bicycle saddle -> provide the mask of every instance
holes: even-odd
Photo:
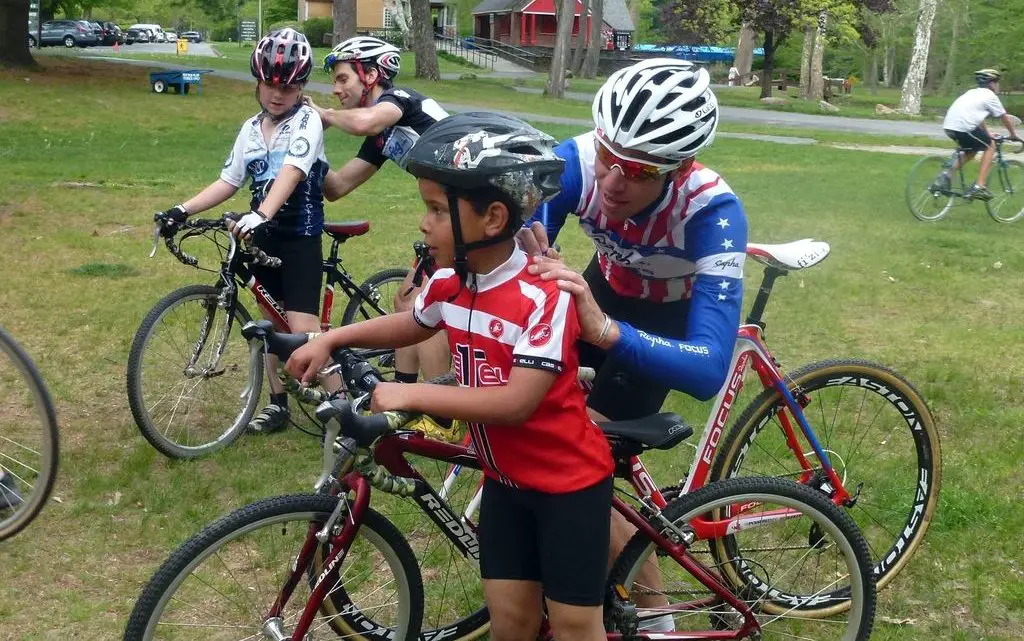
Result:
[[[335,238],[342,241],[348,238],[356,236],[360,236],[368,232],[370,227],[369,221],[325,222],[323,228],[326,233]]]
[[[670,449],[693,434],[693,430],[677,414],[665,412],[637,419],[597,423],[608,439],[616,458],[628,457],[639,453],[646,449]]]
[[[280,332],[274,329],[272,321],[266,320],[258,320],[247,323],[241,330],[243,337],[250,341],[255,339],[267,341],[269,352],[279,357],[282,361],[287,360],[294,351],[308,342],[312,336],[307,333],[292,334]]]
[[[804,239],[782,244],[761,244],[751,243],[747,244],[746,254],[755,260],[765,265],[786,271],[808,268],[821,262],[829,255],[830,247],[827,242],[810,239]]]

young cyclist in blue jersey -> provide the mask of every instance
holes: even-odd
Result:
[[[283,305],[292,332],[318,331],[319,294],[322,282],[323,183],[329,167],[324,152],[322,123],[314,110],[302,104],[302,90],[312,71],[311,49],[304,35],[289,28],[271,33],[259,41],[251,56],[251,72],[258,81],[256,95],[262,110],[243,124],[218,179],[194,197],[159,214],[167,225],[182,221],[188,216],[213,208],[231,198],[248,179],[251,191],[250,212],[228,225],[236,236],[250,238],[263,251],[282,260],[280,269],[252,265],[252,271],[274,299]],[[288,397],[279,379],[272,376],[270,402],[251,422],[250,430],[270,433],[286,426],[289,420]],[[271,362],[271,371],[276,370],[276,363]]]
[[[580,347],[580,363],[598,369],[588,401],[594,417],[622,420],[658,413],[671,388],[703,400],[713,397],[725,381],[740,319],[747,224],[741,203],[718,174],[694,161],[697,154],[712,143],[720,115],[707,72],[679,59],[651,59],[615,72],[600,89],[593,103],[594,130],[559,144],[555,152],[567,162],[558,196],[540,207],[518,238],[528,254],[546,254],[570,214],[578,216],[581,230],[594,241],[595,255],[581,276],[554,259],[536,258],[531,270],[557,282],[575,295],[584,336],[596,336],[607,323],[608,330],[599,344]],[[634,529],[613,512],[612,560],[626,543]],[[669,631],[674,626],[670,616],[647,627],[649,631]],[[661,585],[653,563],[642,577],[648,585]],[[654,607],[661,603],[641,599],[643,606]]]
[[[425,412],[469,421],[474,446],[485,474],[479,529],[480,563],[492,639],[499,641],[534,641],[539,630],[543,599],[555,639],[594,641],[605,638],[602,615],[607,556],[613,463],[607,439],[587,415],[583,391],[577,381],[577,340],[580,336],[571,295],[529,273],[527,255],[515,246],[514,235],[527,213],[558,190],[563,161],[552,153],[553,140],[520,120],[492,113],[465,113],[450,117],[424,133],[412,148],[407,168],[419,179],[419,191],[428,210],[419,224],[440,269],[430,278],[411,310],[332,330],[296,351],[287,364],[288,371],[305,382],[313,379],[335,348],[343,346],[388,347],[415,344],[446,328],[460,386],[379,384],[374,391],[371,409]]]
[[[395,87],[394,82],[400,71],[400,49],[386,42],[370,36],[356,36],[340,43],[325,57],[324,67],[334,80],[333,91],[339,102],[340,109],[322,109],[307,97],[306,101],[320,116],[325,128],[334,127],[348,134],[366,137],[356,155],[336,171],[329,172],[325,180],[324,193],[328,200],[333,201],[343,197],[367,181],[389,160],[405,169],[407,153],[424,130],[449,115],[437,102],[412,89]],[[443,332],[426,345],[409,347],[396,352],[396,381],[415,382],[421,368],[427,378],[434,378],[450,369]],[[410,310],[418,290],[411,290],[411,275],[402,286],[394,302],[395,311]]]

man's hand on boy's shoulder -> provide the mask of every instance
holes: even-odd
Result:
[[[418,386],[414,384],[393,383],[383,382],[377,384],[373,392],[371,402],[371,412],[380,412],[398,410],[411,410],[411,393]]]
[[[320,116],[323,130],[329,128],[330,124],[324,117],[326,110],[317,105],[310,96],[302,96],[303,103],[311,108]]]

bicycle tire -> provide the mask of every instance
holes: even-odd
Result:
[[[870,637],[876,604],[876,594],[867,547],[853,520],[821,494],[807,487],[780,478],[735,478],[708,485],[673,501],[661,513],[666,519],[685,533],[693,519],[720,514],[732,506],[743,506],[744,511],[778,506],[798,512],[801,518],[767,518],[746,527],[731,528],[726,536],[706,541],[712,549],[725,544],[734,555],[719,564],[719,575],[729,580],[735,594],[746,600],[753,600],[753,609],[764,627],[761,639],[777,638],[766,628],[780,620],[779,628],[793,622],[801,628],[800,638],[821,638],[807,631],[807,627],[821,626],[833,630],[836,621],[825,618],[822,609],[808,606],[819,600],[820,591],[794,594],[772,583],[768,566],[736,553],[743,551],[736,542],[766,527],[784,526],[794,532],[785,540],[790,541],[795,536],[806,536],[803,555],[791,567],[809,570],[811,555],[823,555],[834,549],[845,566],[824,574],[826,580],[845,569],[839,580],[849,577],[849,584],[841,598],[845,603],[831,607],[830,617],[849,612],[849,621],[842,641],[860,641]],[[661,565],[660,580],[666,582],[673,580],[669,570],[681,567],[668,556],[654,555],[656,545],[645,535],[639,532],[632,537],[616,560],[609,574],[609,588],[622,585],[633,598],[645,591],[657,594],[658,588],[637,583],[641,568],[653,559]],[[739,624],[737,612],[720,602],[696,597],[704,587],[695,581],[688,583],[681,586],[661,587],[662,595],[691,595],[696,603],[702,603],[707,610],[676,611],[681,615],[673,620],[676,628],[700,625],[702,621],[688,620],[695,612],[707,614],[711,626],[718,630]],[[776,576],[795,584],[800,576],[786,570]],[[698,539],[688,546],[695,557],[705,554]],[[664,604],[647,606],[655,611],[649,617],[653,619],[667,610],[655,610]],[[764,543],[760,541],[748,551],[755,554],[763,551]],[[737,565],[750,574],[741,578],[735,571]],[[671,538],[675,534],[667,527],[660,531]],[[791,551],[794,546],[784,545],[779,552]],[[833,544],[824,546],[825,537],[831,537]],[[780,638],[797,638],[780,631]],[[808,524],[808,535],[801,529]]]
[[[470,641],[486,634],[489,630],[489,613],[484,604],[478,568],[463,558],[436,524],[424,513],[422,508],[410,499],[403,499],[377,494],[374,500],[375,509],[401,529],[414,554],[421,573],[424,577],[424,614],[418,641],[430,641],[441,639],[448,641]],[[447,499],[458,517],[471,496],[466,494],[466,488],[475,488],[479,473],[467,474],[465,469],[460,479],[452,489]],[[407,453],[406,457],[412,466],[437,488],[437,472],[447,464]],[[325,600],[321,610],[328,616],[351,609],[352,605],[342,595],[334,594],[330,600]],[[334,473],[335,478],[339,478],[351,468],[352,456],[340,457]],[[316,576],[323,564],[319,552],[311,568],[310,579]],[[332,626],[340,637],[347,632],[340,627]],[[467,586],[465,582],[470,580],[475,584]]]
[[[380,291],[384,284],[397,282],[400,286],[411,270],[403,268],[390,268],[378,272],[370,276],[360,285],[360,289],[368,298],[376,303],[388,313],[393,312],[392,301],[387,297],[382,295]],[[343,314],[341,325],[347,325],[378,316],[377,310],[367,307],[365,300],[359,297],[352,297],[347,304]]]
[[[905,189],[905,196],[907,204],[913,215],[920,220],[927,222],[937,221],[944,217],[952,207],[955,195],[951,193],[947,194],[930,190],[931,186],[943,169],[948,161],[948,157],[938,156],[926,156],[915,163],[909,174]]]
[[[155,409],[172,394],[157,385],[156,390],[164,396],[150,400],[145,377],[147,351],[166,318],[191,302],[198,302],[205,317],[182,320],[182,331],[200,334],[204,331],[201,326],[205,322],[213,335],[209,339],[216,344],[219,322],[217,302],[221,292],[220,288],[204,285],[191,285],[171,292],[155,305],[145,317],[135,335],[130,352],[127,371],[127,391],[132,415],[141,433],[152,446],[167,457],[179,459],[195,458],[211,454],[233,443],[245,430],[256,409],[263,380],[263,352],[257,344],[233,347],[225,365],[223,353],[217,360],[221,374],[190,376],[181,369],[189,362],[189,355],[178,348],[182,361],[167,359],[182,382],[177,403],[172,407],[166,430],[157,426],[153,414]],[[240,391],[235,386],[242,378],[229,385],[219,385],[201,416],[186,416],[184,438],[180,438],[176,427],[171,425],[182,399],[198,390],[201,383],[217,380],[229,371],[234,374],[244,371],[245,378]],[[245,307],[235,301],[229,339],[236,338],[244,344],[239,329],[252,318]],[[239,399],[234,415],[224,414],[225,400],[233,396]],[[211,350],[221,350],[220,346],[210,344],[200,349],[200,355],[209,359]],[[183,342],[186,347],[194,346],[198,340],[186,334]],[[183,442],[193,434],[198,434],[197,442]],[[184,388],[194,379],[201,379],[189,389]],[[206,393],[204,388],[196,393],[197,398]],[[214,312],[214,320],[208,320],[211,308]],[[191,413],[194,404],[190,402],[186,411]]]
[[[59,436],[55,409],[45,382],[33,361],[12,336],[0,326],[0,386],[11,405],[0,418],[0,472],[11,475],[17,484],[21,503],[11,509],[13,501],[5,497],[0,508],[0,541],[8,539],[25,529],[39,514],[51,494],[56,478],[59,461]],[[30,432],[36,432],[35,421],[29,419],[28,414],[37,414],[42,428],[38,434],[24,434],[32,441],[25,443],[15,430],[27,427]],[[22,400],[6,396],[13,389],[20,388],[19,379],[26,385],[27,396]],[[3,366],[6,361],[13,365],[13,371]],[[8,446],[13,447],[11,454],[4,450]],[[4,424],[9,416],[12,420],[10,424]],[[21,459],[29,457],[33,459],[27,462]],[[26,485],[30,491],[23,491]]]
[[[265,601],[250,609],[259,619],[237,626],[252,635],[244,638],[262,638],[263,618],[278,595],[283,582],[274,583],[274,591],[256,591],[249,585],[244,585],[235,577],[242,572],[236,567],[248,563],[265,574],[265,568],[252,562],[252,552],[243,547],[243,553],[234,558],[225,551],[227,545],[264,527],[273,528],[274,537],[286,534],[283,523],[290,521],[300,524],[295,530],[297,545],[277,545],[281,552],[282,579],[289,572],[310,527],[320,527],[339,503],[339,497],[304,494],[263,499],[221,518],[181,545],[162,565],[143,590],[129,618],[124,635],[124,641],[152,641],[169,605],[187,603],[188,594],[181,596],[182,585],[205,560],[214,557],[225,568],[216,575],[209,575],[219,583],[209,591],[230,601],[224,590],[225,578],[235,582],[241,591],[239,601],[253,601],[249,597],[254,593]],[[379,598],[380,587],[374,587],[374,579],[380,580],[379,569],[383,563],[394,576],[394,595],[398,600],[398,624],[388,627],[380,625],[362,610],[349,611],[333,621],[348,625],[347,638],[365,641],[415,641],[422,617],[422,581],[412,551],[397,528],[374,510],[368,508],[355,536],[363,537],[372,548],[369,554],[352,550],[360,539],[355,539],[343,562],[362,563],[374,561],[378,555],[381,561],[375,568],[367,570],[362,580],[370,583],[371,592],[366,596]],[[348,593],[356,587],[354,579],[342,580],[342,573],[333,589]],[[201,614],[208,618],[215,611],[214,598],[203,599]],[[220,639],[211,631],[204,631],[191,638],[207,640]],[[200,590],[214,581],[196,578]],[[293,599],[306,582],[300,581],[295,588]],[[177,624],[174,633],[184,634],[182,624]],[[238,639],[240,633],[235,633],[230,639]]]
[[[939,436],[928,406],[912,384],[894,370],[869,361],[845,359],[811,363],[793,372],[787,379],[791,391],[800,390],[812,400],[804,413],[840,475],[848,492],[860,494],[850,512],[865,534],[871,552],[877,587],[882,589],[903,569],[923,539],[935,511],[941,482],[941,458]],[[796,458],[785,444],[781,430],[765,430],[785,406],[778,391],[763,390],[745,409],[724,438],[712,467],[709,482],[737,476],[796,476],[801,470]],[[830,418],[835,422],[848,420],[840,410],[847,387],[862,393],[855,417],[870,415],[873,424],[888,405],[893,411],[880,436],[866,428],[850,451],[838,440],[848,429],[835,425],[822,425]],[[856,476],[850,477],[850,466],[862,445],[868,442],[879,442],[887,453],[895,450],[899,455],[870,462],[854,470]],[[909,507],[888,508],[887,496],[910,497]],[[863,409],[872,399],[880,402],[879,409],[873,414]],[[825,413],[825,404],[837,392],[836,408]],[[911,469],[903,450],[911,451],[914,464]],[[874,495],[884,499],[876,505],[870,500]],[[851,442],[859,436],[855,429],[850,436]],[[904,487],[895,487],[902,477]],[[808,446],[808,458],[814,458]]]
[[[1024,216],[1024,163],[1016,160],[1008,160],[1003,162],[1003,166],[995,167],[1001,191],[995,191],[992,199],[985,201],[986,210],[995,221],[1002,223],[1010,223],[1015,222]],[[1009,208],[1005,216],[1000,210],[1008,204]],[[1011,167],[1016,177],[1010,175]],[[1015,200],[1011,197],[1015,195],[1019,197]],[[988,184],[993,185],[994,181],[990,180]]]

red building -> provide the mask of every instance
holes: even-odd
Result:
[[[554,47],[556,35],[556,0],[484,0],[473,9],[474,25],[474,37],[485,38],[517,46],[531,46]],[[625,4],[624,0],[605,0],[602,31],[605,41],[605,49],[628,49],[632,44],[632,33],[635,29]],[[578,38],[589,39],[591,14],[582,15],[582,2],[576,0],[571,46],[575,46]]]

